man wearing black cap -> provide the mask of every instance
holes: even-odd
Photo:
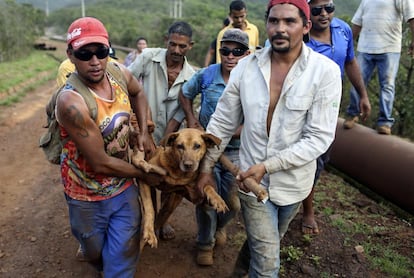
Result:
[[[220,43],[221,64],[215,64],[201,70],[194,75],[188,82],[183,85],[179,99],[185,113],[187,121],[187,126],[193,128],[199,128],[203,130],[207,127],[208,122],[216,107],[218,99],[220,98],[229,79],[231,70],[237,65],[238,61],[249,54],[249,39],[247,34],[239,29],[228,29],[224,33]],[[217,187],[217,191],[225,201],[230,211],[218,214],[208,203],[204,203],[196,207],[197,222],[198,226],[197,241],[197,263],[200,265],[213,265],[213,249],[215,245],[224,245],[226,241],[226,226],[234,217],[241,207],[237,197],[234,185],[235,181],[233,176],[229,171],[225,170],[221,164],[217,164],[214,169],[215,176]],[[239,126],[223,153],[235,164],[239,165],[239,156],[240,136],[241,126]],[[199,115],[199,120],[195,117],[193,109],[193,100],[201,92],[201,109]]]
[[[242,276],[248,273],[249,277],[278,277],[280,265],[280,240],[287,230],[290,222],[295,216],[303,199],[308,196],[312,188],[316,167],[316,159],[325,152],[334,139],[341,95],[341,76],[339,67],[327,57],[313,51],[304,44],[303,37],[309,33],[311,27],[309,6],[306,0],[270,0],[266,15],[266,29],[271,46],[260,50],[240,61],[232,71],[231,76],[225,90],[205,131],[223,139],[219,149],[209,149],[202,163],[198,185],[201,189],[207,184],[215,183],[211,172],[216,162],[242,120],[243,126],[239,156],[240,160],[240,171],[237,177],[241,209],[247,234],[247,240],[239,254],[234,275]],[[259,203],[255,195],[244,186],[243,181],[250,176],[268,190],[269,199]]]

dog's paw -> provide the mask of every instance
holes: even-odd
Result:
[[[204,188],[204,192],[208,202],[217,212],[222,213],[223,213],[230,210],[229,209],[226,204],[224,200],[221,197],[216,191],[213,186],[209,185],[206,185]]]
[[[224,200],[221,197],[216,191],[213,186],[209,185],[206,185],[204,188],[204,192],[208,202],[217,212],[222,213],[223,213],[230,210],[229,209],[226,204]]]
[[[158,244],[158,240],[156,235],[155,235],[154,231],[152,231],[144,230],[142,237],[142,239],[144,243],[149,245],[152,248],[157,248]]]
[[[218,199],[216,198],[211,198],[213,199],[208,199],[209,202],[212,207],[219,213],[223,213],[229,211],[229,209],[228,207],[222,198]]]

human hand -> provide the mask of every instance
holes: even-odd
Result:
[[[238,175],[236,177],[239,187],[242,191],[246,192],[246,193],[251,191],[247,185],[243,183],[247,178],[251,178],[256,181],[257,184],[260,184],[261,181],[266,172],[266,171],[265,167],[263,163],[259,163],[252,166],[246,171],[245,172],[239,171]]]
[[[159,186],[165,179],[165,175],[162,175],[158,173],[151,172],[147,173],[143,171],[142,170],[142,174],[138,177],[138,181],[141,181],[147,184],[156,187],[154,186]]]
[[[143,134],[144,133],[140,133],[137,135],[138,149],[141,151],[145,153],[145,158],[146,160],[150,158],[154,152],[156,148],[154,141],[151,134],[147,133]]]
[[[368,97],[364,97],[360,99],[360,105],[361,117],[362,121],[366,121],[370,115],[371,111],[371,106]]]
[[[188,119],[187,122],[187,127],[190,128],[194,128],[199,129],[203,131],[204,131],[204,129],[197,119],[193,118],[194,119]]]

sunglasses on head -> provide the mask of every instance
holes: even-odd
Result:
[[[94,52],[91,51],[86,49],[82,49],[74,51],[73,53],[76,58],[83,61],[89,61],[94,55],[99,59],[103,59],[107,57],[108,57],[110,49],[106,47],[100,47]]]
[[[230,49],[226,47],[224,47],[219,49],[220,54],[224,56],[229,56],[231,52],[234,55],[232,56],[238,57],[244,55],[247,50],[245,49],[238,48]]]
[[[321,14],[323,8],[327,13],[331,13],[335,11],[335,5],[331,3],[331,4],[326,5],[322,6],[318,6],[314,7],[311,8],[311,13],[313,16],[317,16]]]

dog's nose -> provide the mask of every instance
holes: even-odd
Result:
[[[189,161],[185,161],[187,162],[184,162],[184,166],[186,170],[191,170],[193,167],[193,162]]]

